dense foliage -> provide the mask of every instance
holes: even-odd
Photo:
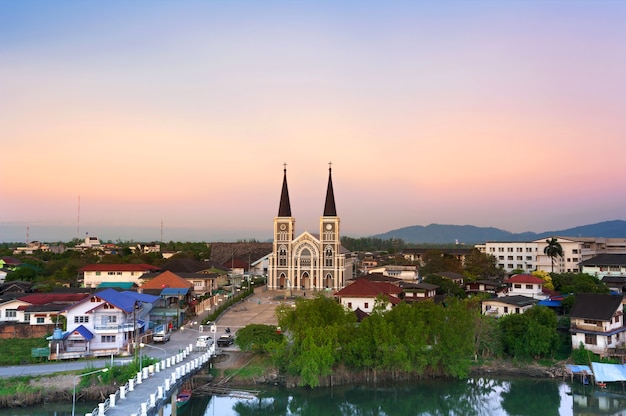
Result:
[[[402,303],[387,311],[381,299],[377,301],[372,314],[358,324],[354,313],[346,309],[334,300],[323,296],[310,299],[298,299],[295,306],[281,305],[277,311],[280,326],[287,335],[280,343],[274,341],[269,349],[276,364],[289,374],[300,375],[300,385],[314,387],[318,385],[321,377],[329,376],[340,363],[355,371],[368,371],[422,375],[431,374],[455,377],[467,377],[472,361],[479,357],[505,357],[523,360],[552,357],[559,346],[556,314],[546,307],[535,307],[523,314],[513,314],[498,319],[480,314],[480,300],[448,298],[443,305],[428,301],[411,304]]]
[[[269,352],[274,344],[280,343],[282,341],[283,335],[277,332],[277,327],[272,325],[254,324],[250,324],[239,330],[235,341],[236,345],[243,351],[265,352]]]

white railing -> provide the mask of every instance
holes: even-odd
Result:
[[[127,394],[134,390],[137,385],[141,384],[141,380],[145,379],[157,372],[166,371],[166,367],[172,370],[169,377],[164,377],[164,381],[163,385],[159,385],[154,393],[149,394],[148,399],[140,404],[136,412],[131,414],[137,416],[146,416],[148,409],[156,407],[160,400],[164,400],[182,377],[198,370],[209,361],[210,357],[215,355],[215,347],[213,344],[204,354],[186,363],[182,363],[185,359],[193,350],[191,343],[185,350],[156,364],[154,371],[150,371],[149,368],[145,368],[121,387],[107,399],[92,410],[91,416],[104,416],[107,410],[114,407],[119,400],[123,400]],[[177,368],[171,369],[175,364],[180,364]]]

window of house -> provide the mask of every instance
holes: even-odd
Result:
[[[74,323],[88,323],[89,321],[89,316],[75,316],[74,319]]]
[[[526,260],[528,261],[532,261],[532,256],[526,256]]]
[[[364,306],[365,309],[369,308],[369,304],[370,303],[366,302],[365,301]]]
[[[504,248],[503,247],[499,247],[498,250],[499,252],[503,252],[504,250]]]
[[[348,308],[350,308],[351,310],[352,306],[352,302],[348,302],[347,304]]]
[[[522,285],[518,283],[517,283],[513,285],[515,287],[513,288],[520,289],[522,288]]]
[[[17,310],[15,309],[7,309],[5,312],[6,319],[7,318],[15,318],[17,315]]]
[[[508,268],[511,269],[513,269],[513,264],[508,264]]]
[[[95,274],[96,276],[100,276],[101,274],[101,272],[100,271],[96,271]]]
[[[576,257],[575,257],[573,258],[572,259],[573,262],[577,262],[580,260]]]
[[[578,254],[578,249],[573,249],[572,252],[574,254]]]
[[[499,261],[500,260],[504,260],[504,256],[498,256]]]
[[[518,314],[520,313],[520,308],[515,308],[515,313]]]
[[[523,269],[523,265],[521,264],[517,264],[517,268],[519,269]]]
[[[590,345],[597,345],[597,339],[596,335],[592,334],[585,334],[585,344]]]
[[[533,285],[531,284],[526,284],[525,287],[526,289],[531,290],[533,289]]]
[[[116,336],[114,335],[102,335],[101,338],[101,342],[104,343],[112,343],[116,342]]]
[[[508,313],[508,307],[505,306],[503,309],[503,310],[505,314]]]
[[[509,256],[508,255],[507,260],[513,260],[513,256]]]
[[[507,250],[507,252],[513,252],[513,248],[512,247],[508,247]]]
[[[36,323],[39,324],[44,324],[45,318],[43,317],[37,317],[36,319]]]
[[[24,322],[29,322],[30,320],[30,313],[25,313],[24,316]]]
[[[608,336],[607,337],[607,345],[610,345],[612,342],[612,336],[610,335]]]

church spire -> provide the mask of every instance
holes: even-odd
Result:
[[[337,217],[336,211],[334,195],[332,183],[332,177],[331,173],[332,169],[331,167],[332,163],[329,162],[329,175],[328,184],[325,203],[323,217]]]
[[[289,196],[287,184],[286,171],[286,164],[284,164],[284,176],[281,195],[279,209],[278,213],[278,217],[291,217],[291,212]]]

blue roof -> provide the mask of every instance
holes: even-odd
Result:
[[[85,327],[82,325],[80,325],[72,331],[67,332],[63,335],[63,339],[67,339],[73,332],[79,332],[81,336],[82,336],[88,341],[92,339],[94,335]]]
[[[161,291],[161,295],[185,295],[189,292],[189,288],[165,288]]]
[[[129,313],[133,311],[136,302],[143,302],[152,303],[158,299],[160,299],[156,296],[148,295],[130,291],[119,292],[109,288],[95,293],[95,295],[124,311]]]
[[[626,365],[622,364],[610,364],[593,362],[591,363],[595,380],[599,382],[607,382],[626,381]]]
[[[556,300],[545,299],[538,302],[538,305],[542,306],[553,307],[558,307],[562,306],[562,301]]]

